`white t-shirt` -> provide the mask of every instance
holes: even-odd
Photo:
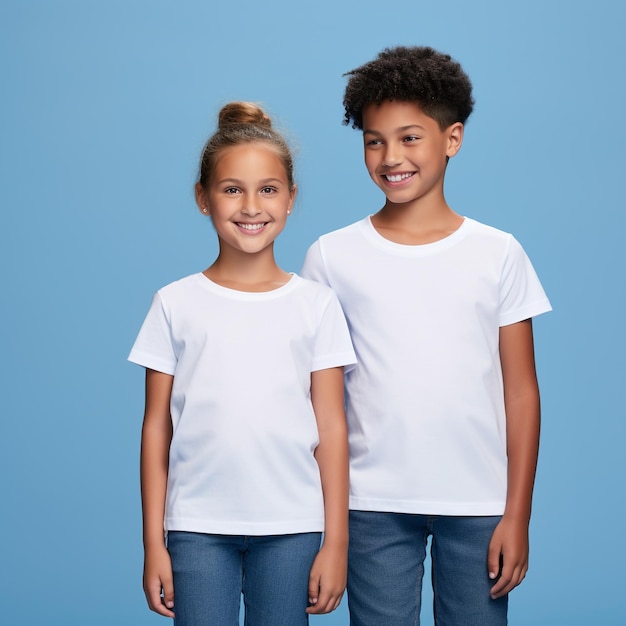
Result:
[[[284,286],[270,292],[252,293],[223,288],[199,273],[176,281],[158,291],[130,354],[129,361],[174,376],[170,407],[173,427],[166,501],[165,529],[207,533],[262,535],[322,531],[324,526],[323,502],[319,469],[313,454],[318,443],[317,425],[310,398],[310,378],[313,371],[356,363],[343,312],[332,289],[294,275]]]
[[[455,233],[435,243],[413,246],[396,244],[382,237],[367,219],[321,237],[308,251],[301,274],[331,286],[339,298],[348,322],[359,365],[346,375],[347,413],[350,439],[351,479],[350,508],[359,510],[448,515],[494,515],[503,514],[507,484],[506,428],[499,346],[499,328],[551,310],[550,304],[523,249],[511,235],[467,218]]]

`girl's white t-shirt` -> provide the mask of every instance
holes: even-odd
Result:
[[[166,501],[165,529],[207,533],[259,535],[322,531],[325,523],[319,470],[314,454],[319,438],[310,395],[311,371],[355,364],[356,360],[343,313],[334,292],[326,286],[293,275],[285,285],[273,291],[257,293],[243,292],[221,287],[200,273],[179,280],[158,291],[129,356],[131,362],[174,376],[170,407],[173,427]]]
[[[350,448],[350,508],[359,510],[448,515],[497,515],[503,513],[507,487],[506,420],[499,350],[499,328],[549,311],[550,304],[531,264],[520,244],[509,234],[467,218],[456,232],[437,242],[424,245],[400,245],[383,238],[367,219],[321,237],[308,251],[301,274],[331,286],[339,298],[349,325],[359,364],[345,377]]]

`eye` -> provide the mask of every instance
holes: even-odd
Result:
[[[403,140],[405,143],[409,143],[418,141],[419,139],[419,137],[415,135],[408,135],[410,136],[406,136]]]
[[[375,147],[381,145],[382,145],[382,141],[378,139],[373,139],[369,140],[366,140],[365,145],[365,146],[370,147]]]
[[[240,192],[239,188],[235,187],[228,187],[224,189],[224,193],[229,194],[235,194],[240,193]]]
[[[277,192],[277,189],[274,187],[270,186],[266,186],[266,187],[261,188],[260,192],[263,194],[267,195],[270,194]]]

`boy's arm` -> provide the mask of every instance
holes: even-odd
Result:
[[[314,244],[311,245],[306,254],[300,273],[302,277],[330,286],[329,279],[326,270],[321,251],[321,244],[318,239]]]
[[[347,428],[344,409],[344,381],[343,368],[339,367],[313,372],[311,378],[311,398],[316,417],[319,435],[319,443],[314,454],[319,466],[324,500],[325,520],[324,541],[311,569],[309,581],[309,601],[311,605],[306,612],[313,614],[329,613],[339,606],[346,584],[348,535],[348,449]]]
[[[540,424],[540,409],[539,392],[535,368],[532,321],[530,319],[500,328],[500,356],[503,372],[508,464],[507,496],[504,514],[491,539],[488,557],[488,571],[491,579],[499,578],[492,588],[491,595],[494,599],[503,596],[521,583],[528,569],[528,530],[531,513],[531,503],[538,455]]]
[[[144,564],[143,587],[150,609],[164,616],[173,617],[174,595],[171,562],[165,543],[163,522],[164,518],[170,446],[172,435],[172,425],[170,413],[170,399],[173,380],[173,376],[146,368],[146,392],[145,409],[141,445],[141,485],[143,516]]]

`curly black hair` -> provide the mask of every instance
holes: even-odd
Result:
[[[473,109],[472,83],[460,65],[449,55],[437,51],[430,47],[422,46],[409,47],[400,46],[384,49],[375,59],[343,75],[350,77],[347,84],[343,102],[345,108],[344,125],[348,125],[352,120],[352,127],[362,130],[363,124],[362,114],[365,107],[373,103],[378,104],[388,100],[415,102],[425,114],[436,120],[442,130],[457,122],[465,123]]]

